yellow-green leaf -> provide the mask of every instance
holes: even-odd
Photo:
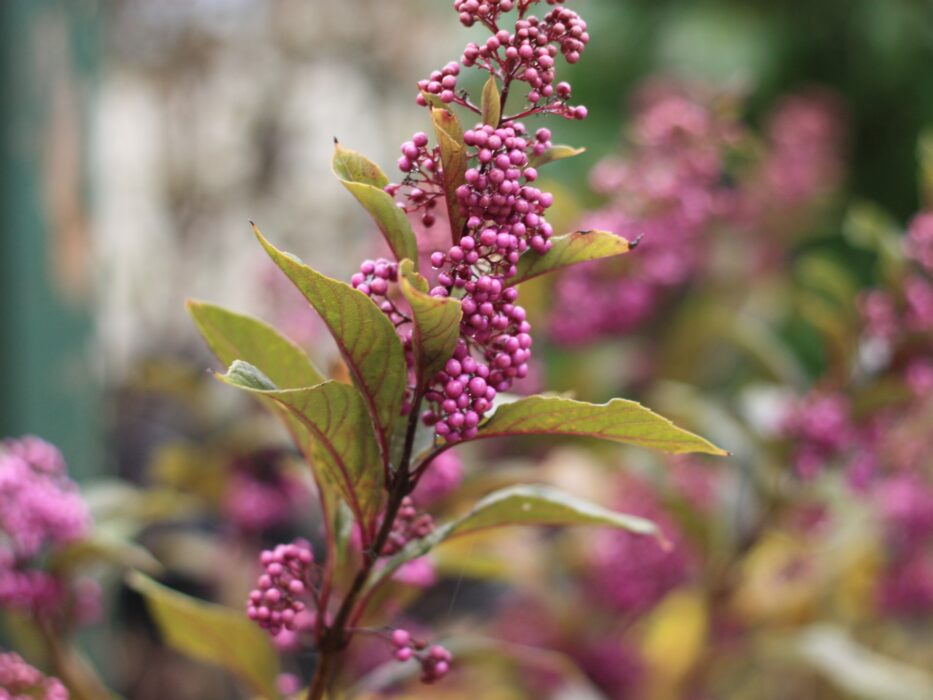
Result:
[[[520,435],[561,435],[589,437],[641,446],[675,454],[697,452],[723,456],[729,454],[705,439],[678,427],[670,421],[633,401],[616,399],[604,404],[595,404],[553,396],[532,396],[499,406],[491,418],[481,426],[476,439]]]
[[[355,385],[362,395],[372,417],[384,463],[388,465],[390,436],[399,413],[407,381],[407,370],[402,345],[391,322],[371,299],[349,285],[322,275],[293,257],[278,250],[255,229],[256,236],[272,259],[286,274],[321,316],[335,340]]]
[[[468,159],[463,130],[457,117],[450,111],[440,108],[431,108],[432,119],[441,153],[442,173],[452,239],[456,244],[460,240],[466,218],[461,211],[456,191],[465,181]]]
[[[99,526],[87,537],[70,543],[55,551],[48,563],[48,567],[51,571],[59,573],[76,571],[86,566],[102,562],[125,569],[136,569],[157,575],[162,569],[160,562],[146,549],[140,545],[127,539],[105,531]]]
[[[276,679],[280,670],[277,654],[264,631],[248,619],[244,612],[193,598],[163,586],[147,576],[134,572],[128,578],[129,585],[144,597],[148,608],[165,642],[174,649],[196,660],[223,667],[235,675],[253,692],[264,698],[275,699],[280,697],[276,687]]]
[[[491,75],[483,87],[481,109],[483,123],[491,126],[495,128],[499,126],[502,106],[500,93],[496,81],[495,76]]]
[[[572,158],[585,152],[586,148],[576,148],[565,145],[555,145],[538,156],[534,156],[529,160],[532,167],[538,168],[551,162]]]
[[[334,173],[343,185],[363,206],[373,218],[397,260],[408,258],[417,261],[417,242],[408,217],[397,205],[394,199],[382,189],[388,184],[388,179],[379,167],[357,152],[344,148],[337,142],[332,163]]]
[[[518,284],[540,275],[584,262],[621,255],[630,251],[634,247],[627,240],[610,232],[598,230],[586,230],[551,238],[552,248],[544,255],[531,250],[526,251],[519,260],[516,275],[509,279],[509,284]]]
[[[187,305],[188,309],[202,335],[218,359],[227,367],[237,360],[243,360],[258,368],[279,388],[295,388],[313,386],[326,380],[316,368],[303,350],[265,323],[252,317],[234,312],[206,302],[188,300]]]
[[[414,271],[410,261],[404,260],[400,267],[400,284],[402,292],[411,307],[413,315],[413,349],[419,385],[423,387],[441,369],[454,352],[459,336],[462,309],[459,301],[449,297],[435,297],[429,295],[427,282]]]
[[[281,406],[311,434],[318,449],[314,450],[316,472],[339,492],[364,528],[371,528],[382,507],[384,492],[384,476],[371,420],[362,397],[354,387],[332,381],[308,388],[281,390],[256,388],[251,381],[242,382],[244,371],[233,371],[244,363],[237,361],[221,379],[228,384],[274,401]]]
[[[625,530],[636,534],[662,537],[654,522],[639,517],[615,512],[548,486],[540,485],[518,485],[495,491],[479,501],[464,515],[438,528],[425,538],[413,541],[387,562],[372,585],[377,585],[406,562],[426,554],[434,547],[452,537],[468,535],[486,529],[509,526],[566,525],[603,525]]]

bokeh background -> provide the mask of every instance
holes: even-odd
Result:
[[[7,0],[1,4],[3,67],[2,247],[0,255],[0,436],[38,434],[60,446],[80,483],[118,478],[219,499],[216,476],[193,478],[191,464],[221,464],[243,445],[262,445],[265,424],[209,379],[206,370],[214,366],[183,308],[186,297],[208,299],[274,321],[326,362],[334,353],[315,322],[254,244],[248,221],[328,274],[346,279],[373,250],[373,227],[329,171],[334,136],[392,171],[399,144],[425,125],[425,113],[414,104],[414,82],[458,54],[472,33],[460,26],[445,0],[67,0]],[[588,148],[582,156],[549,166],[548,181],[564,204],[554,214],[568,228],[608,199],[592,186],[591,173],[606,156],[626,152],[640,88],[659,77],[730,98],[750,132],[765,133],[776,107],[787,94],[828,94],[838,119],[840,169],[815,215],[779,244],[782,265],[771,269],[776,295],[801,271],[796,262],[814,253],[848,274],[852,304],[858,291],[880,284],[876,253],[845,236],[860,205],[902,228],[924,205],[922,136],[933,123],[933,3],[923,0],[578,0],[572,5],[590,24],[592,40],[581,63],[565,69],[577,102],[589,107],[588,122],[557,124],[554,140]],[[692,365],[730,351],[731,340],[713,338],[693,355],[668,333],[661,313],[648,330],[636,327],[582,346],[542,342],[540,373],[547,386],[597,400],[619,393],[653,398],[723,444],[742,432],[729,421],[775,422],[772,405],[755,403],[755,420],[728,412],[750,372],[741,363],[704,372]],[[739,560],[764,529],[775,502],[754,494],[756,452],[740,448],[733,469],[746,476],[735,485],[725,529],[747,527],[729,556]],[[823,383],[833,364],[832,342],[804,320],[781,318],[782,348],[799,361],[805,386]],[[886,697],[807,678],[783,693],[738,683],[706,695],[655,689],[645,697]],[[627,367],[644,349],[672,359],[670,375],[649,380]],[[709,299],[743,298],[757,280],[733,274]],[[106,671],[136,697],[161,697],[131,673],[123,669]],[[545,328],[554,290],[544,285],[531,293],[537,327]],[[924,624],[887,645],[903,657],[915,633],[930,645]],[[170,563],[200,551],[190,543],[161,546]],[[483,590],[467,587],[461,607],[483,610]],[[229,697],[225,682],[196,686],[203,697]],[[177,579],[196,589],[201,573],[181,563]],[[704,392],[717,401],[693,415],[684,406]],[[630,696],[593,672],[606,697]],[[88,640],[90,650],[106,649],[106,632]],[[863,618],[845,619],[841,628],[858,630]],[[777,627],[782,630],[802,613],[795,608]],[[770,625],[770,611],[754,624]]]

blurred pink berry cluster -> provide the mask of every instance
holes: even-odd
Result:
[[[591,179],[594,190],[608,198],[606,206],[584,218],[582,228],[609,230],[630,240],[641,240],[636,259],[612,260],[577,266],[563,273],[556,284],[548,329],[555,342],[565,345],[585,344],[606,336],[627,333],[653,318],[671,296],[707,271],[717,249],[715,234],[725,231],[732,235],[749,268],[764,266],[774,245],[771,234],[785,240],[792,227],[787,212],[804,212],[823,195],[834,190],[841,176],[843,119],[835,102],[822,94],[794,96],[782,102],[770,119],[770,126],[757,148],[755,135],[741,120],[734,98],[663,82],[651,82],[636,96],[634,123],[630,131],[628,150],[620,157],[607,158],[594,169]],[[744,163],[755,150],[760,151],[756,162]]]
[[[785,420],[785,435],[792,444],[792,457],[797,473],[810,479],[831,468],[845,473],[855,495],[875,508],[881,519],[887,555],[878,594],[880,608],[893,614],[913,615],[933,613],[933,475],[928,469],[933,437],[929,427],[933,418],[933,286],[930,247],[933,216],[923,212],[912,220],[904,242],[905,256],[902,272],[884,288],[869,289],[859,297],[863,342],[872,344],[884,361],[864,370],[850,385],[834,390],[816,390],[790,405]],[[885,401],[860,406],[859,397],[870,386],[903,386],[904,391]]]
[[[12,652],[0,652],[0,700],[67,700],[70,696],[69,692],[59,680],[53,677],[47,677],[38,670],[25,662],[21,656]]]
[[[35,614],[52,614],[62,609],[69,597],[68,583],[42,569],[42,559],[50,553],[83,537],[90,528],[90,516],[74,482],[69,479],[63,456],[54,446],[34,436],[29,436],[0,443],[0,534],[0,605]]]

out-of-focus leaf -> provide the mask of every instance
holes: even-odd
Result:
[[[879,261],[883,274],[890,279],[896,278],[900,273],[904,263],[903,244],[900,228],[896,221],[878,205],[865,201],[853,203],[848,209],[843,224],[843,233],[847,241],[853,246],[864,249],[879,255]]]
[[[375,585],[406,562],[428,553],[431,549],[449,538],[466,535],[491,528],[521,525],[605,525],[644,535],[661,536],[657,526],[651,521],[638,517],[615,512],[548,486],[538,485],[518,485],[496,491],[477,502],[467,513],[435,530],[426,537],[413,541],[398,554],[388,560],[371,585]]]
[[[918,157],[920,164],[920,186],[922,202],[925,209],[933,208],[933,129],[927,129],[921,134],[918,144]]]
[[[399,208],[393,198],[382,189],[389,183],[388,179],[379,167],[357,152],[344,148],[337,142],[332,163],[334,173],[343,185],[363,206],[372,216],[397,260],[410,259],[416,261],[418,253],[416,239],[407,215]]]
[[[811,289],[820,292],[833,301],[841,308],[847,310],[852,310],[855,296],[858,290],[857,284],[850,273],[837,261],[825,255],[818,255],[814,254],[803,257],[795,267],[795,273],[801,283]]]
[[[531,157],[530,162],[531,166],[537,168],[552,162],[572,158],[585,152],[586,148],[576,148],[565,145],[555,145],[550,148],[540,155]]]
[[[465,175],[468,161],[462,126],[456,116],[445,108],[431,108],[432,119],[441,152],[442,169],[444,188],[453,243],[459,242],[466,218],[461,211],[456,191],[465,181]]]
[[[481,426],[476,439],[515,435],[564,435],[589,437],[641,446],[676,454],[695,452],[724,456],[729,454],[703,438],[680,428],[667,419],[632,401],[617,398],[605,404],[594,404],[559,397],[531,396],[500,406],[488,421]]]
[[[57,572],[72,572],[82,567],[102,562],[128,569],[137,569],[154,575],[160,573],[162,569],[160,562],[145,548],[131,541],[106,532],[98,526],[90,536],[68,544],[54,553],[48,564],[50,570]]]
[[[280,697],[276,687],[276,679],[279,673],[278,657],[265,632],[249,620],[242,611],[198,600],[168,588],[135,571],[128,578],[129,585],[143,596],[165,642],[174,649],[194,659],[226,668],[248,686],[252,692],[264,698],[275,699]]]
[[[646,628],[641,646],[643,658],[652,669],[651,682],[655,689],[651,697],[680,697],[679,687],[700,659],[705,649],[709,624],[708,613],[704,599],[697,591],[675,591],[662,600],[651,612],[646,624]]]
[[[317,472],[341,494],[360,522],[366,527],[370,527],[381,509],[383,497],[383,473],[379,466],[379,452],[369,414],[360,393],[351,386],[329,381],[314,387],[288,390],[265,390],[241,381],[242,371],[235,374],[231,371],[219,377],[226,383],[273,400],[287,410],[312,436],[317,447],[313,454],[321,462],[316,465]]]
[[[304,351],[268,325],[250,316],[239,314],[206,302],[188,300],[187,307],[199,330],[211,349],[224,366],[228,367],[236,360],[242,360],[258,368],[279,388],[296,388],[312,386],[325,382],[325,378],[314,366]]]
[[[483,124],[498,128],[501,116],[501,99],[495,77],[491,74],[484,86],[482,93],[481,111]]]
[[[327,325],[347,365],[354,383],[365,400],[374,423],[384,463],[388,464],[390,437],[399,412],[407,380],[407,370],[402,345],[391,322],[369,297],[346,284],[322,275],[293,257],[278,250],[255,229],[256,236],[272,259],[286,274],[305,296]]]
[[[827,624],[811,626],[799,634],[793,643],[793,648],[799,658],[822,674],[839,689],[848,695],[866,700],[933,700],[933,676],[923,670],[877,653],[858,644],[842,630]]]
[[[509,279],[509,284],[518,284],[543,274],[584,262],[621,255],[630,251],[633,247],[627,240],[610,232],[597,230],[575,232],[550,239],[553,247],[545,254],[539,254],[532,250],[527,251],[519,260],[516,275]]]
[[[453,354],[459,337],[462,309],[458,300],[448,297],[429,296],[427,282],[415,272],[410,261],[406,260],[401,263],[399,274],[401,290],[411,308],[413,315],[413,349],[417,375],[420,386],[424,386],[444,365]]]

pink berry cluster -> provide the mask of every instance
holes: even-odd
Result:
[[[381,258],[376,260],[365,260],[360,266],[359,272],[354,274],[351,278],[351,285],[371,298],[379,305],[381,310],[392,320],[393,324],[397,326],[410,319],[400,311],[393,301],[389,297],[390,285],[398,281],[398,264]]]
[[[414,638],[407,630],[397,629],[392,632],[390,637],[392,645],[395,649],[394,656],[399,662],[406,662],[415,658],[420,664],[422,669],[421,680],[426,683],[431,683],[441,680],[449,671],[453,656],[449,650],[439,645],[433,645],[429,646],[427,642]]]
[[[454,5],[465,27],[481,22],[493,34],[483,43],[470,42],[462,53],[461,64],[468,68],[477,67],[499,78],[509,87],[514,80],[528,84],[527,101],[529,108],[522,115],[534,113],[554,113],[572,119],[584,119],[587,113],[586,107],[571,107],[567,105],[572,89],[568,82],[556,82],[556,58],[560,53],[568,63],[577,63],[589,40],[586,22],[575,12],[563,7],[554,8],[543,18],[526,15],[528,9],[539,0],[518,3],[519,17],[512,32],[500,28],[498,22],[502,14],[515,8],[515,2],[483,2],[476,0],[457,1]],[[439,90],[433,74],[432,79],[418,84],[421,91],[439,96],[446,103],[454,102],[466,106],[470,104],[465,94],[458,95],[452,88]],[[419,95],[419,103],[426,104],[424,97]],[[547,4],[559,4],[550,0]]]
[[[260,563],[265,571],[258,578],[257,588],[250,592],[247,604],[247,616],[275,637],[283,630],[294,631],[296,617],[306,609],[305,599],[313,590],[314,557],[309,542],[297,539],[292,544],[279,544],[273,549],[263,551],[260,556]]]
[[[90,525],[90,516],[74,482],[69,479],[63,456],[54,446],[36,437],[29,436],[0,443],[0,605],[32,612],[51,612],[65,604],[66,584],[43,570],[38,562],[47,552],[75,541],[85,535]]]
[[[383,555],[390,556],[399,552],[412,540],[422,538],[430,534],[434,528],[433,518],[429,514],[419,511],[410,497],[405,497],[402,502],[397,515],[394,521],[388,538],[382,550]]]
[[[785,416],[783,428],[785,434],[794,444],[793,462],[798,475],[806,479],[816,476],[827,464],[850,456],[857,436],[857,431],[852,419],[850,405],[845,396],[837,393],[814,392],[795,403]]]
[[[648,483],[632,478],[625,478],[621,484],[618,507],[627,512],[651,519],[659,525],[670,547],[660,547],[655,540],[630,533],[611,530],[601,530],[594,533],[592,542],[586,553],[588,569],[584,577],[584,584],[588,595],[615,615],[630,619],[647,611],[670,592],[690,578],[692,566],[692,556],[689,543],[684,537],[676,520],[667,513]]]
[[[46,676],[37,669],[28,664],[21,656],[13,652],[0,652],[0,700],[67,700],[70,696],[68,691],[58,679]]]
[[[462,183],[455,190],[457,216],[448,210],[447,185],[440,146],[432,146],[427,135],[419,132],[402,145],[398,165],[405,179],[384,188],[409,215],[417,215],[426,228],[434,227],[441,209],[458,229],[449,231],[451,243],[431,253],[430,262],[435,272],[432,296],[459,298],[463,311],[460,341],[452,358],[434,378],[424,397],[428,405],[421,418],[449,443],[472,438],[497,395],[528,375],[532,341],[525,311],[517,302],[517,290],[509,285],[523,253],[546,254],[550,248],[553,229],[544,216],[553,203],[552,195],[534,186],[538,173],[532,162],[552,148],[550,130],[542,128],[530,134],[518,118],[550,112],[570,118],[585,119],[586,108],[566,106],[571,90],[567,83],[556,83],[556,56],[561,55],[570,63],[576,62],[589,40],[584,21],[573,11],[555,6],[543,19],[526,14],[539,0],[500,1],[458,0],[454,5],[464,25],[483,24],[493,35],[482,45],[468,44],[460,63],[452,62],[419,83],[419,103],[427,105],[426,95],[482,113],[465,92],[456,89],[462,66],[488,71],[501,89],[502,108],[514,83],[527,84],[529,108],[517,115],[500,114],[498,124],[480,124],[464,132],[467,161]],[[350,282],[373,299],[395,324],[411,361],[411,321],[393,301],[390,284],[398,274],[388,261],[366,261]],[[512,34],[498,27],[503,14],[516,9],[519,16]]]
[[[606,159],[594,169],[591,179],[594,190],[610,198],[606,206],[583,219],[580,228],[610,230],[630,240],[641,239],[636,263],[624,258],[576,266],[563,273],[556,284],[549,329],[552,338],[561,345],[582,345],[603,337],[628,333],[653,319],[676,290],[708,273],[725,259],[716,255],[726,232],[730,251],[741,245],[747,264],[764,271],[781,258],[774,245],[807,226],[816,205],[834,190],[841,177],[844,121],[834,101],[823,95],[798,94],[785,100],[771,117],[760,159],[738,169],[734,153],[749,153],[755,137],[743,123],[734,97],[680,84],[650,82],[635,96],[635,120],[629,130],[630,147],[625,156]]]
[[[307,494],[301,483],[283,470],[283,464],[288,454],[278,449],[265,449],[240,455],[233,459],[230,465],[231,475],[226,484],[222,506],[225,515],[238,531],[245,533],[258,533],[285,524],[293,510],[306,500]]]
[[[860,309],[865,321],[868,335],[891,345],[906,342],[905,334],[929,334],[933,329],[933,213],[923,212],[915,217],[908,228],[905,245],[908,258],[913,264],[908,267],[901,287],[897,289],[873,289],[863,294],[860,299]]]

